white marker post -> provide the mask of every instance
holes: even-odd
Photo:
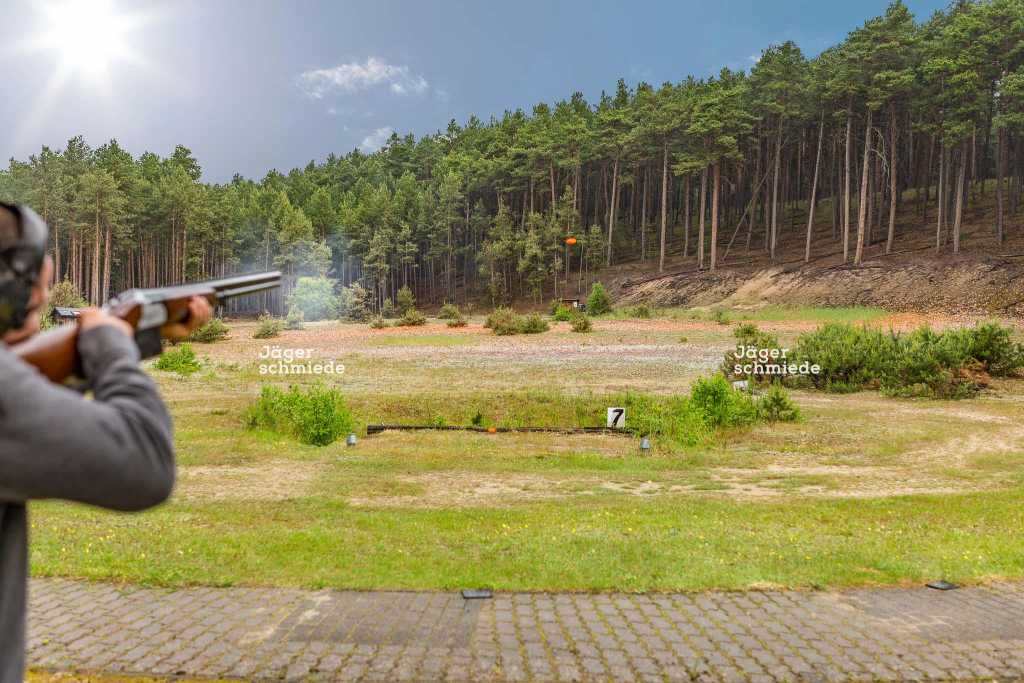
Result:
[[[621,407],[609,407],[607,410],[607,428],[612,429],[623,429],[625,426],[625,408]]]

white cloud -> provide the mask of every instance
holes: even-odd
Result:
[[[401,95],[411,93],[422,94],[431,87],[425,78],[412,72],[408,66],[390,64],[376,57],[370,57],[363,63],[353,62],[322,69],[307,70],[298,76],[297,81],[300,88],[309,96],[318,100],[333,89],[353,93],[375,86],[387,85],[393,93]]]
[[[394,132],[392,126],[385,126],[376,129],[364,138],[359,147],[366,154],[372,153],[380,149],[392,134]]]

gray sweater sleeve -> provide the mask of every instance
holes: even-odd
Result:
[[[140,510],[157,504],[169,497],[174,481],[174,460],[170,418],[152,380],[138,367],[139,354],[132,340],[118,330],[101,326],[80,334],[78,344],[85,377],[94,393],[92,401],[65,387],[53,384],[0,346],[0,502],[18,502],[41,498],[61,498],[119,510]]]

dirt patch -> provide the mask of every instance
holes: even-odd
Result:
[[[187,501],[251,500],[274,501],[305,497],[309,495],[313,486],[325,469],[325,465],[321,463],[294,461],[270,461],[250,466],[191,466],[179,468],[178,481],[174,494],[175,498]]]
[[[395,481],[418,490],[416,495],[386,495],[348,498],[348,502],[356,506],[433,508],[502,507],[525,503],[609,494],[631,495],[640,498],[669,495],[709,496],[740,500],[749,500],[791,497],[866,498],[928,493],[934,494],[964,492],[964,486],[952,486],[950,482],[932,478],[911,479],[903,469],[834,466],[798,467],[772,466],[765,468],[745,470],[724,468],[694,472],[695,478],[652,480],[610,480],[599,477],[548,477],[540,475],[451,472],[399,476]]]
[[[963,316],[1024,317],[1024,299],[1019,284],[1024,273],[1022,260],[989,256],[954,260],[919,257],[909,262],[897,263],[880,257],[856,267],[839,263],[783,266],[755,269],[746,268],[724,269],[717,272],[683,272],[649,280],[613,282],[612,289],[618,303],[646,303],[657,306],[684,306],[782,304],[823,306],[874,306],[897,312],[935,311],[957,318]],[[919,322],[915,320],[898,321],[900,325]],[[930,317],[920,319],[921,324],[934,320]]]

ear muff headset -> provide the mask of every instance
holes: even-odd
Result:
[[[18,234],[15,242],[0,248],[0,334],[23,326],[32,310],[29,306],[32,289],[38,279],[44,262],[48,239],[48,227],[41,217],[25,205],[0,204],[14,215],[17,223]]]

